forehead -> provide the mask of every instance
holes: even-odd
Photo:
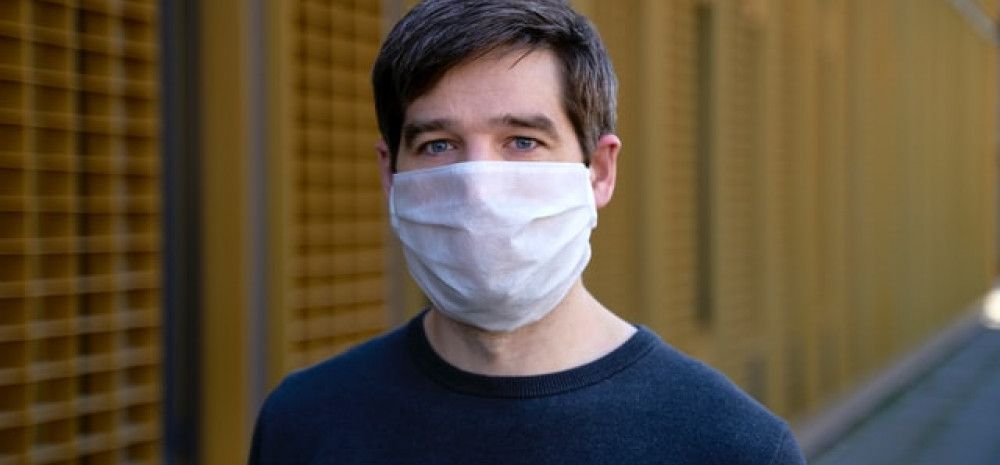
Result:
[[[558,129],[569,128],[570,124],[562,104],[562,69],[554,53],[544,48],[530,50],[521,48],[498,51],[460,64],[448,70],[430,90],[416,99],[407,107],[404,122],[420,119],[451,119],[470,124],[509,114],[544,114],[555,122]]]

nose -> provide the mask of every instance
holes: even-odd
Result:
[[[482,140],[478,139],[474,140],[467,140],[466,145],[466,149],[462,155],[464,161],[497,161],[502,160],[502,156],[495,147],[483,138]]]

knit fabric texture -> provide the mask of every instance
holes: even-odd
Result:
[[[714,370],[672,348],[643,326],[623,345],[596,361],[558,373],[520,377],[492,377],[465,372],[446,363],[431,347],[423,330],[422,313],[404,326],[310,368],[291,374],[269,395],[257,419],[249,461],[251,465],[392,464],[648,464],[790,465],[806,463],[788,426]]]

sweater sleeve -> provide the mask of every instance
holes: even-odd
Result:
[[[282,391],[283,382],[274,391],[268,395],[260,409],[254,427],[247,465],[262,465],[299,463],[296,457],[285,456],[290,448],[294,451],[295,444],[290,444],[290,438],[295,437],[294,433],[288,430],[295,430],[295,425],[288,424],[284,410]]]
[[[267,419],[266,410],[262,408],[257,418],[253,433],[251,446],[247,463],[250,465],[265,465],[267,462],[263,457],[263,450],[267,426]]]
[[[805,459],[792,433],[786,428],[782,437],[774,454],[769,462],[769,465],[806,465]]]

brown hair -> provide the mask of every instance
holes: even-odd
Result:
[[[376,112],[380,130],[390,150],[392,169],[395,170],[401,135],[401,128],[408,105],[432,88],[448,70],[459,64],[503,48],[520,49],[548,48],[561,62],[563,74],[562,88],[564,109],[576,132],[586,163],[600,136],[614,132],[616,121],[616,102],[617,80],[608,55],[595,29],[586,18],[572,10],[565,0],[426,0],[415,7],[395,25],[384,42],[373,67],[372,76]]]

